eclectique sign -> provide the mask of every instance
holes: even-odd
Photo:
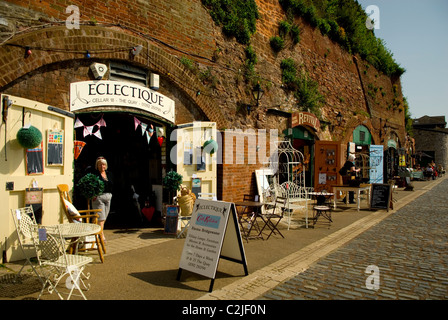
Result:
[[[163,95],[158,92],[142,86],[127,82],[113,81],[84,81],[71,83],[70,90],[70,111],[77,111],[85,108],[107,106],[119,106],[135,108],[150,112],[171,122],[174,123],[175,111],[175,105],[173,100]]]
[[[297,126],[307,126],[312,128],[316,131],[320,129],[320,122],[319,120],[314,114],[306,112],[296,112],[291,114],[291,128],[293,128]]]

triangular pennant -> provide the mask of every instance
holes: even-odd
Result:
[[[86,128],[89,133],[89,134],[93,134],[93,132],[94,126],[87,126],[84,128]]]
[[[74,141],[74,159],[76,160],[79,156],[82,150],[86,143],[82,141]]]
[[[86,136],[91,134],[87,128],[88,127],[84,127],[83,134],[84,137],[86,137]]]
[[[84,125],[79,119],[78,117],[75,122],[74,127],[75,128],[83,127]]]
[[[151,138],[148,132],[146,130],[147,143],[149,144]]]
[[[106,127],[106,123],[104,119],[103,120],[103,116],[96,124],[97,126],[101,128],[102,127]]]
[[[146,132],[147,124],[141,122],[140,125],[141,125],[142,135]]]
[[[100,132],[100,129],[99,129],[94,133],[92,134],[94,135],[100,139],[102,140],[102,136]]]
[[[140,122],[135,116],[134,118],[134,122],[135,130],[136,130],[138,126],[140,123]]]

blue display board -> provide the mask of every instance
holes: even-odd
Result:
[[[377,183],[381,184],[384,182],[383,169],[384,154],[383,147],[382,145],[370,145],[370,178],[369,183]]]

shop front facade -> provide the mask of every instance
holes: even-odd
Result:
[[[1,184],[7,186],[1,199],[10,206],[0,209],[0,241],[6,245],[8,259],[18,251],[10,210],[23,206],[25,189],[34,184],[43,189],[43,223],[64,222],[56,187],[58,183],[68,184],[73,192],[76,204],[83,208],[87,202],[75,192],[80,177],[92,170],[98,156],[105,157],[115,178],[116,184],[109,225],[121,227],[138,223],[142,217],[134,199],[138,196],[140,209],[148,199],[160,211],[169,198],[163,186],[163,177],[171,170],[181,173],[186,187],[201,186],[202,192],[215,194],[222,201],[239,201],[246,194],[257,194],[254,171],[267,165],[278,141],[290,140],[293,147],[302,153],[306,185],[318,189],[329,188],[340,181],[337,170],[344,160],[355,129],[359,125],[365,126],[371,134],[371,145],[388,145],[381,120],[388,119],[394,123],[399,140],[405,135],[402,114],[383,107],[371,108],[362,89],[369,85],[362,78],[380,81],[387,98],[392,98],[391,91],[400,93],[399,80],[375,74],[374,67],[359,73],[352,55],[300,19],[295,19],[301,26],[301,44],[280,55],[275,54],[267,43],[278,28],[278,22],[267,17],[283,17],[284,13],[277,0],[255,1],[261,13],[257,23],[261,26],[250,41],[259,58],[251,78],[245,74],[247,47],[225,37],[201,1],[174,0],[162,5],[138,1],[118,1],[119,11],[111,13],[108,4],[96,1],[91,7],[79,8],[81,24],[77,27],[65,23],[71,16],[60,3],[50,0],[23,3],[11,0],[0,3],[0,12],[11,12],[8,32],[0,47],[0,90],[2,98],[1,155]],[[319,114],[299,107],[295,94],[282,84],[279,57],[290,55],[317,83],[319,90],[328,97]],[[16,134],[28,121],[43,133],[41,170],[30,174],[27,170],[27,150],[17,144]],[[48,151],[48,134],[50,130],[63,132],[63,164],[55,166],[46,162]],[[256,84],[260,84],[264,91],[263,99],[254,101],[251,93]],[[218,143],[218,152],[204,152],[206,142],[212,140]],[[30,19],[15,23],[14,16],[26,16]],[[280,109],[282,114],[268,113],[272,108]],[[344,114],[341,123],[335,116],[339,113]],[[136,5],[142,10],[132,10]]]

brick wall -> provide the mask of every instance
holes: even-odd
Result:
[[[216,121],[218,129],[234,128],[277,129],[281,132],[289,126],[287,118],[268,113],[267,108],[275,108],[288,112],[296,110],[297,101],[292,93],[282,88],[280,62],[290,57],[319,84],[319,90],[326,98],[321,120],[335,125],[335,117],[339,111],[343,114],[343,124],[330,132],[330,125],[316,132],[316,140],[352,141],[351,132],[360,124],[369,128],[375,144],[383,144],[380,125],[386,118],[391,129],[404,144],[404,112],[393,102],[402,98],[400,80],[385,76],[360,59],[355,59],[338,45],[299,18],[295,21],[301,29],[301,42],[295,46],[289,46],[276,55],[269,46],[269,38],[278,34],[278,22],[287,19],[277,0],[257,0],[260,16],[252,43],[257,55],[258,62],[255,67],[265,91],[259,107],[253,107],[250,116],[242,106],[255,104],[251,94],[251,83],[244,80],[241,72],[245,61],[244,46],[223,36],[220,27],[216,26],[199,0],[144,1],[130,0],[90,1],[40,0],[21,1],[9,0],[0,2],[0,15],[8,18],[0,27],[0,40],[5,42],[0,47],[0,92],[30,98],[68,110],[68,90],[70,82],[90,79],[88,69],[89,63],[117,60],[138,66],[159,74],[161,78],[161,93],[175,100],[177,123],[205,120]],[[253,170],[261,166],[251,164],[237,165],[223,164],[219,170],[223,200],[239,200],[244,193],[253,193],[254,184]],[[81,28],[69,30],[64,26],[69,14],[64,11],[70,4],[80,7]],[[65,52],[34,49],[32,55],[25,59],[23,45],[46,48],[64,48]],[[216,80],[214,87],[199,78],[199,73],[208,68]],[[143,53],[131,60],[127,49],[142,43],[145,48]],[[199,71],[188,70],[179,60],[183,56],[195,62]],[[93,53],[90,61],[84,57],[86,49]],[[10,46],[5,43],[23,46]]]

